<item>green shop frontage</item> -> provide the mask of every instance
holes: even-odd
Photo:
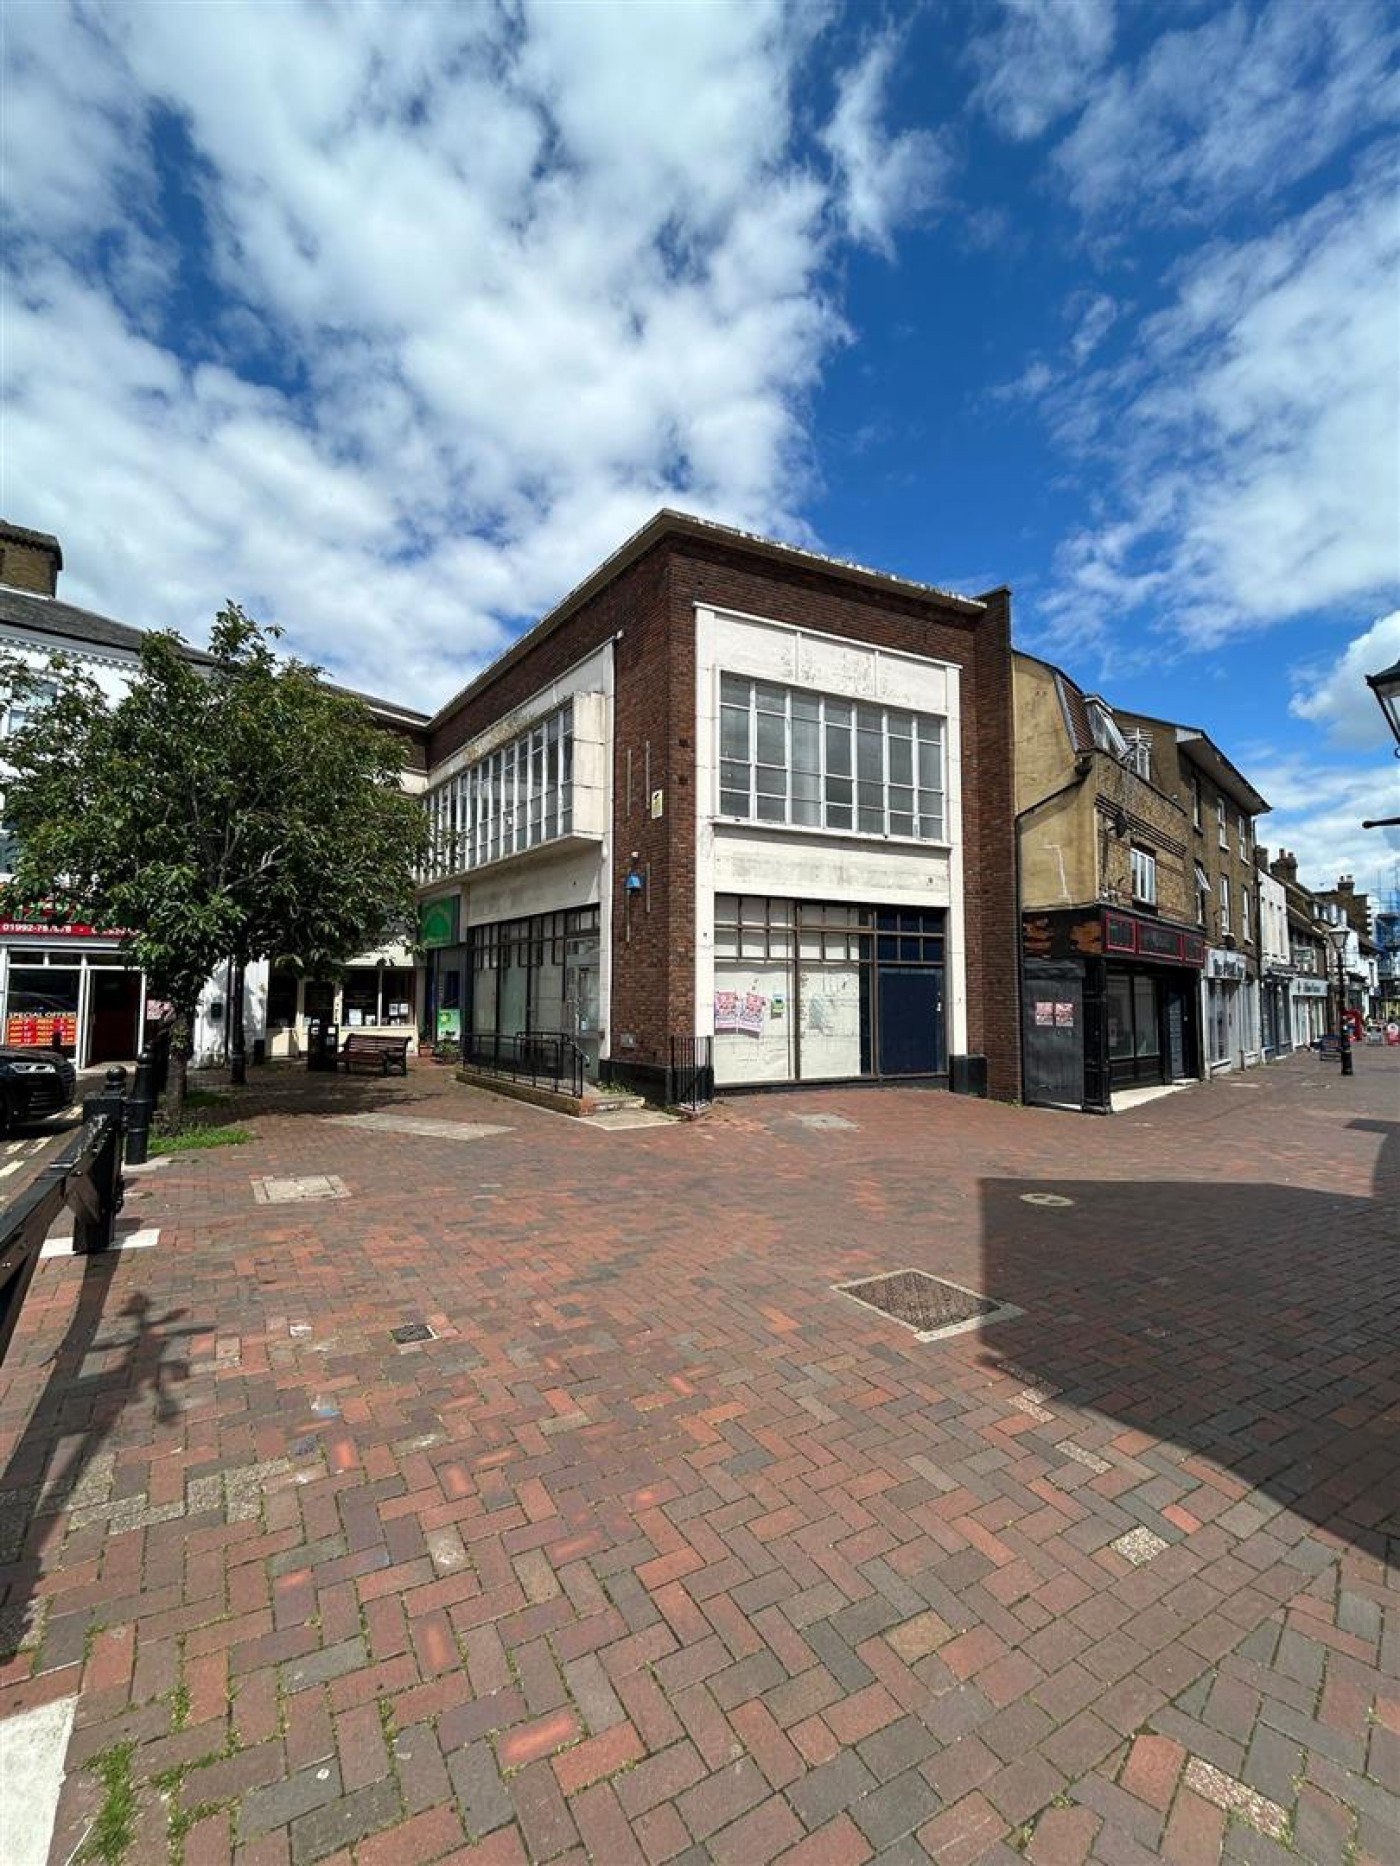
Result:
[[[500,1037],[514,1040],[534,1036],[567,1037],[582,1051],[587,1074],[597,1076],[601,1037],[600,909],[594,904],[462,928],[460,895],[454,894],[426,901],[420,909],[419,942],[424,954],[423,1041],[439,1045]]]
[[[1205,960],[1205,942],[1199,930],[1128,911],[1094,907],[1025,914],[1022,929],[1022,1033],[1025,1100],[1036,1104],[1109,1112],[1114,1090],[1196,1079],[1201,1073],[1200,980]]]

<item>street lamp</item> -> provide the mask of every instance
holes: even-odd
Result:
[[[1400,756],[1400,660],[1378,674],[1364,676],[1381,707],[1391,732],[1397,741],[1397,756]]]
[[[1353,1076],[1354,1069],[1348,1025],[1343,960],[1350,930],[1346,921],[1325,926],[1325,936],[1336,956],[1338,984],[1338,1014],[1340,1069],[1343,1076]]]
[[[1366,682],[1373,692],[1381,708],[1391,732],[1397,742],[1394,755],[1400,759],[1400,660],[1378,674],[1365,676]],[[1400,818],[1394,817],[1387,819],[1363,820],[1362,828],[1391,827],[1400,826]]]

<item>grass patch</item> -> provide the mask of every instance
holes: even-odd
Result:
[[[133,1839],[136,1798],[131,1765],[135,1744],[128,1741],[116,1745],[92,1758],[87,1767],[100,1778],[104,1790],[103,1801],[81,1852],[82,1860],[101,1860],[105,1866],[119,1866]]]
[[[234,1098],[225,1090],[187,1089],[184,1099],[185,1109],[221,1108]]]
[[[149,1147],[150,1154],[168,1154],[240,1145],[250,1142],[252,1136],[247,1130],[236,1127],[216,1127],[193,1127],[172,1133],[153,1135]]]

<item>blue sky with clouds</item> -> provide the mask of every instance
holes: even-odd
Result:
[[[1112,700],[1204,726],[1277,806],[1263,839],[1297,850],[1305,880],[1400,884],[1400,833],[1361,832],[1361,817],[1400,812],[1399,771],[1362,675],[1400,658],[1400,15],[1388,4],[1005,0],[880,9],[758,0],[650,5],[92,4],[7,0],[0,28],[4,312],[0,503],[7,517],[63,537],[69,599],[199,638],[225,595],[287,628],[290,644],[352,684],[433,707],[665,503],[960,590],[1012,584],[1018,638]]]

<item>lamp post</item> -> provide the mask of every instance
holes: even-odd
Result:
[[[1400,759],[1400,660],[1375,675],[1365,675],[1366,681],[1377,699],[1392,734],[1396,740],[1395,756]],[[1364,820],[1362,828],[1393,827],[1400,826],[1400,817]]]
[[[1343,961],[1350,929],[1346,922],[1327,925],[1326,938],[1336,956],[1338,984],[1338,1022],[1340,1069],[1342,1077],[1355,1074],[1348,1026]]]

